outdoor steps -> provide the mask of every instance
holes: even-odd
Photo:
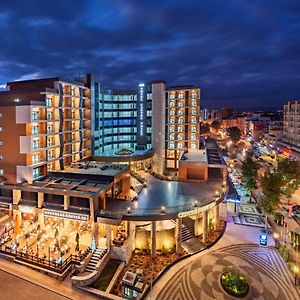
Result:
[[[183,226],[182,229],[182,242],[184,242],[194,237],[194,235],[186,228],[188,227]]]
[[[182,219],[183,223],[182,229],[181,232],[182,242],[184,242],[194,237],[194,220],[191,219],[192,218],[187,217]],[[184,224],[184,220],[188,225],[190,227],[188,227]],[[171,220],[175,223],[176,223],[176,220]],[[185,219],[189,218],[190,220],[185,220]]]
[[[92,257],[91,257],[89,262],[85,270],[86,272],[90,273],[96,270],[96,266],[97,264],[103,257],[107,251],[107,249],[96,248],[96,249],[93,253]]]
[[[193,237],[194,235],[194,225],[195,221],[189,217],[186,217],[182,219],[182,222],[183,224],[188,230],[192,235]]]

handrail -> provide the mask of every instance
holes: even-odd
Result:
[[[136,208],[129,202],[128,207],[121,210],[101,210],[98,214],[98,216],[105,215],[109,215],[113,216],[117,215],[132,216],[157,215],[161,215],[176,214],[183,212],[192,211],[190,210],[200,209],[205,206],[215,202],[216,205],[223,201],[226,196],[228,188],[220,195],[213,197],[202,199],[198,201],[193,201],[182,205],[172,206],[161,207],[143,208]]]

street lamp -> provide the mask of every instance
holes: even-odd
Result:
[[[278,249],[278,245],[279,247],[278,242],[279,234],[276,232],[274,232],[273,236],[275,244],[275,248]]]
[[[297,275],[299,271],[299,268],[296,264],[294,267],[295,281],[295,285],[297,285]]]

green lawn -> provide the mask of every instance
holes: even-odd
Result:
[[[107,288],[117,269],[121,263],[121,261],[119,260],[114,259],[110,259],[102,271],[98,279],[90,285],[91,287],[102,291],[106,291]]]

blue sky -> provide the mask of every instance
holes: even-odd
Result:
[[[137,82],[164,79],[169,85],[182,84],[196,84],[202,88],[202,103],[209,107],[230,105],[236,108],[262,108],[281,107],[283,102],[300,98],[300,1],[294,0],[192,0],[171,1],[115,0],[106,1],[92,0],[4,1],[0,0],[0,34],[1,38],[0,51],[0,85],[13,80],[47,76],[60,76],[71,77],[88,72],[93,72],[99,77],[104,87],[125,88],[136,86]]]

